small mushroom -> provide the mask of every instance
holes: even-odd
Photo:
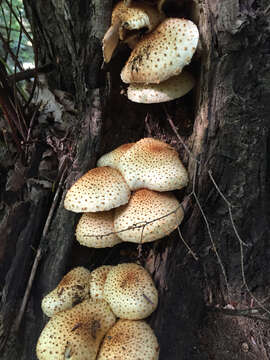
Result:
[[[90,272],[86,268],[80,267],[76,267],[64,276],[56,288],[48,294],[43,298],[41,306],[44,313],[49,317],[50,317],[61,311],[72,308],[75,305],[89,297],[90,285],[89,286],[90,276]]]
[[[89,171],[76,181],[68,191],[64,201],[64,207],[68,210],[75,212],[91,212],[106,211],[124,204],[128,202],[130,195],[130,191],[124,179],[118,170],[108,167],[98,167],[100,168],[95,168]]]
[[[94,270],[91,272],[90,283],[90,294],[92,298],[99,299],[103,299],[103,291],[105,282],[107,278],[108,273],[110,272],[113,267],[113,266],[108,265],[104,265],[104,266],[99,267]]]
[[[111,247],[123,241],[115,234],[114,225],[114,209],[109,211],[90,213],[84,213],[81,217],[78,223],[76,230],[76,239],[81,245],[93,248],[100,248]],[[110,191],[109,187],[107,191]]]
[[[97,360],[106,360],[110,359],[125,360],[143,359],[144,360],[158,360],[159,354],[159,345],[156,337],[150,326],[144,321],[137,321],[125,320],[119,319],[116,323],[107,333],[101,345]]]
[[[124,263],[114,267],[108,274],[105,283],[103,293],[103,297],[109,304],[112,310],[117,317],[133,320],[143,319],[150,315],[156,308],[158,303],[158,293],[149,273],[141,266],[134,263]]]
[[[181,161],[176,150],[171,146],[161,141],[151,138],[144,138],[139,141],[128,150],[119,160],[118,169],[122,174],[131,190],[143,188],[159,191],[169,191],[184,188],[188,182],[188,174]]]
[[[114,324],[116,320],[115,316],[110,309],[108,304],[102,300],[87,299],[82,303],[77,305],[71,309],[60,312],[51,318],[43,330],[38,340],[36,351],[37,356],[39,360],[62,360],[66,359],[79,360],[95,360],[101,342],[104,336],[107,332]]]
[[[97,162],[97,166],[99,167],[103,166],[107,166],[118,169],[118,165],[120,158],[136,143],[126,143],[128,144],[124,144],[118,147],[112,151],[101,156]]]
[[[185,70],[176,76],[174,76],[158,84],[130,84],[128,88],[127,93],[128,99],[134,102],[141,103],[149,104],[154,103],[158,103],[170,101],[183,96],[186,94],[194,87],[195,81],[192,75]]]
[[[147,4],[134,1],[128,6],[126,5],[125,1],[120,1],[115,7],[112,13],[111,25],[110,27],[104,36],[103,41],[103,54],[105,62],[109,62],[116,47],[120,39],[121,40],[125,40],[129,35],[131,31],[143,29],[147,29],[147,33],[151,31],[164,19],[164,14],[158,11],[153,7]]]
[[[157,192],[146,189],[141,189],[134,192],[128,204],[118,209],[115,214],[114,228],[118,233],[119,237],[124,241],[138,243],[150,242],[164,237],[168,235],[179,226],[183,218],[184,214],[179,202],[173,194],[169,192]]]
[[[180,74],[184,66],[189,64],[196,49],[199,37],[199,33],[196,25],[191,21],[186,19],[172,18],[167,18],[151,33],[146,35],[141,39],[133,50],[126,64],[122,70],[121,75],[122,81],[126,83],[150,83],[157,84],[173,76]]]

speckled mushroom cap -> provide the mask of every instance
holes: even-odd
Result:
[[[115,24],[119,19],[121,24],[119,35],[120,39],[123,40],[126,34],[126,30],[138,30],[144,28],[151,32],[164,18],[164,14],[159,13],[155,8],[147,4],[134,1],[132,3],[128,8],[124,1],[120,1],[115,7],[112,13],[111,23]]]
[[[159,345],[156,337],[150,326],[144,321],[138,321],[124,320],[120,319],[109,331],[106,335],[103,341],[98,355],[97,360],[107,360],[111,359],[124,360],[133,360],[137,359],[148,360],[158,360],[159,354]]]
[[[49,317],[50,317],[61,311],[72,308],[75,305],[89,297],[90,285],[89,286],[90,276],[90,272],[86,268],[80,267],[76,267],[66,274],[55,289],[48,294],[43,298],[41,306],[44,313]]]
[[[124,144],[118,147],[112,151],[101,156],[97,162],[97,165],[98,167],[103,166],[107,166],[118,169],[118,164],[121,157],[122,156],[135,144],[133,143],[126,143],[128,144]]]
[[[147,4],[134,1],[127,7],[124,1],[120,1],[114,8],[112,14],[111,25],[110,27],[104,36],[103,41],[103,54],[105,62],[109,62],[114,51],[118,43],[119,39],[124,41],[129,31],[139,30],[143,28],[147,29],[147,31],[152,31],[165,17],[163,13],[155,8]]]
[[[196,25],[190,20],[175,18],[166,19],[151,33],[142,38],[133,50],[126,64],[122,70],[121,75],[123,82],[128,83],[159,83],[166,80],[171,77],[177,75],[182,71],[183,67],[189,64],[196,49],[199,37],[199,33]]]
[[[150,242],[164,237],[168,235],[179,226],[183,218],[184,214],[179,202],[171,192],[165,192],[161,193],[146,189],[141,189],[134,192],[128,204],[118,209],[115,214],[115,219],[114,223],[115,231],[119,231],[118,235],[124,241],[138,243]],[[135,228],[129,228],[136,224],[139,225],[146,223],[150,223],[143,227]]]
[[[71,309],[63,311],[52,317],[43,330],[39,338],[36,349],[36,353],[39,360],[61,360],[65,359],[80,360],[95,360],[98,352],[99,346],[105,334],[114,325],[116,318],[105,301],[89,299]]]
[[[109,265],[105,265],[100,267],[99,267],[94,270],[91,272],[90,283],[90,294],[92,298],[99,299],[103,299],[103,291],[105,282],[107,278],[109,271],[114,267]]]
[[[91,212],[106,211],[124,204],[128,202],[130,195],[130,191],[124,179],[118,170],[108,167],[98,167],[100,168],[95,168],[89,171],[76,181],[69,190],[66,195],[64,202],[64,207],[68,210],[75,212]]]
[[[109,304],[116,316],[125,319],[136,320],[145,318],[151,314],[156,309],[158,302],[158,293],[149,273],[141,266],[134,263],[125,263],[116,266],[108,273],[103,292],[103,297]]]
[[[88,247],[97,248],[113,247],[115,245],[123,241],[115,234],[114,225],[114,209],[108,211],[92,213],[84,213],[81,217],[78,223],[76,230],[76,239],[80,244]],[[106,190],[109,191],[110,189]]]
[[[188,176],[187,172],[179,158],[177,151],[169,145],[161,141],[151,138],[143,138],[134,145],[120,158],[118,167],[131,190],[146,188],[158,191],[169,191],[179,189],[186,186],[188,182]]]
[[[158,84],[130,84],[128,88],[127,93],[128,99],[134,102],[141,103],[149,104],[154,103],[158,103],[170,101],[183,96],[189,92],[194,86],[195,82],[194,77],[188,72],[184,70],[183,72],[176,76],[174,76]]]

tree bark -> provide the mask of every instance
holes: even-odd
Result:
[[[268,244],[269,232],[269,162],[267,155],[269,140],[269,126],[268,122],[270,86],[269,69],[269,10],[266,2],[229,0],[185,2],[179,7],[169,3],[166,9],[169,14],[191,17],[200,29],[200,56],[195,59],[191,67],[197,78],[197,86],[194,94],[165,105],[145,105],[133,104],[120,95],[119,73],[128,51],[121,49],[108,68],[101,70],[102,61],[101,40],[109,24],[112,5],[111,1],[47,1],[45,7],[43,1],[23,0],[33,29],[36,53],[39,67],[51,63],[57,68],[47,76],[50,89],[60,89],[74,95],[77,114],[65,113],[64,124],[52,124],[53,132],[47,128],[36,131],[44,141],[42,146],[33,146],[31,154],[31,166],[27,166],[26,179],[15,191],[9,190],[12,199],[7,203],[7,182],[3,194],[3,205],[7,215],[1,218],[1,233],[6,234],[2,253],[7,256],[1,267],[0,282],[4,283],[1,310],[4,334],[9,334],[2,359],[35,359],[35,343],[47,319],[42,314],[40,307],[42,297],[54,288],[64,274],[73,267],[80,265],[92,269],[100,265],[139,260],[152,274],[159,290],[159,307],[149,320],[160,342],[160,360],[209,359],[249,359],[239,349],[239,354],[213,352],[218,336],[210,344],[204,345],[204,335],[213,324],[208,317],[207,307],[230,305],[247,306],[252,298],[249,289],[261,300],[269,294],[269,268],[270,252]],[[126,142],[135,141],[145,136],[160,138],[175,146],[189,169],[190,185],[185,191],[177,192],[180,199],[190,194],[185,203],[186,215],[181,231],[185,240],[196,255],[197,259],[188,251],[176,232],[163,240],[144,245],[142,257],[134,244],[122,244],[110,249],[83,249],[74,242],[74,231],[79,216],[63,209],[63,201],[66,191],[74,181],[90,168],[95,167],[97,157]],[[59,176],[54,179],[56,186],[60,178],[60,169],[65,170],[65,186],[58,201],[49,230],[45,237],[41,236],[54,196],[51,188],[36,181],[40,174],[40,164],[43,154],[53,147]],[[25,290],[35,255],[33,248],[40,248],[42,254],[19,332],[14,333],[13,327]],[[193,155],[187,152],[178,137],[179,133]],[[238,233],[245,244],[242,256]],[[25,213],[24,220],[14,221],[21,213]],[[169,120],[176,126],[176,133]]]

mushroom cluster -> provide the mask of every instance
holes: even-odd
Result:
[[[55,289],[42,300],[42,309],[46,315],[51,316],[51,318],[43,330],[39,338],[36,349],[38,360],[59,360],[72,358],[74,360],[91,360],[110,359],[116,357],[121,360],[140,358],[147,360],[158,360],[159,346],[153,331],[146,322],[142,321],[156,309],[158,302],[158,294],[152,279],[147,271],[141,266],[134,263],[126,263],[115,266],[102,266],[96,269],[91,273],[82,267],[71,270],[62,280]],[[79,304],[72,303],[76,287],[80,292],[82,287],[87,291],[78,300]],[[52,306],[55,302],[62,306],[54,306],[52,312]]]
[[[128,242],[141,243],[150,242],[165,237],[178,227],[182,220],[184,215],[179,202],[172,192],[172,190],[180,189],[186,186],[188,182],[187,172],[179,158],[177,151],[167,143],[151,138],[144,138],[137,142],[123,145],[109,153],[102,156],[97,163],[98,167],[89,171],[73,184],[66,195],[64,205],[66,209],[76,212],[83,212],[76,229],[76,238],[81,245],[97,248],[111,247],[123,241]]]
[[[112,13],[111,26],[106,33],[103,40],[103,56],[105,62],[109,62],[117,45],[120,40],[126,42],[132,49],[130,56],[121,72],[121,78],[124,83],[129,84],[127,95],[131,101],[141,103],[154,103],[170,101],[180,97],[187,93],[194,87],[195,81],[192,75],[187,71],[182,72],[183,68],[189,64],[196,50],[199,38],[199,33],[197,27],[192,21],[182,18],[166,18],[161,8],[165,0],[157,2],[157,8],[147,4],[135,1],[120,1],[115,7]],[[147,31],[140,32],[143,29]]]

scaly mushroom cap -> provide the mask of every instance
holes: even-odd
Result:
[[[89,299],[71,309],[60,312],[51,318],[43,330],[39,338],[36,349],[36,353],[39,360],[61,360],[70,358],[73,360],[95,360],[98,352],[99,346],[105,334],[114,325],[116,318],[105,301]]]
[[[128,88],[127,93],[128,99],[134,102],[141,103],[149,104],[154,103],[158,103],[170,101],[183,96],[187,93],[194,87],[195,81],[192,75],[188,72],[184,70],[183,72],[176,76],[170,78],[164,81],[159,84],[130,84]]]
[[[120,319],[107,333],[101,345],[97,360],[106,360],[110,359],[125,360],[143,359],[144,360],[158,360],[159,354],[159,345],[156,337],[150,326],[144,321],[138,321],[124,320]]]
[[[124,1],[120,1],[115,7],[112,13],[111,25],[110,27],[104,36],[103,41],[103,54],[105,62],[109,62],[114,51],[118,43],[119,39],[124,40],[127,36],[130,31],[146,28],[148,32],[152,31],[164,18],[164,14],[160,12],[155,8],[147,4],[143,3],[139,3],[134,1],[127,7]]]
[[[82,267],[76,267],[66,274],[55,289],[48,294],[43,298],[41,306],[44,313],[49,317],[50,317],[61,311],[72,308],[75,305],[89,297],[90,285],[89,286],[90,276],[90,272],[86,269]]]
[[[93,248],[100,248],[111,247],[123,241],[115,234],[114,225],[114,208],[113,210],[101,212],[91,213],[84,213],[81,217],[78,223],[76,230],[76,238],[78,242],[82,245]]]
[[[115,221],[114,223],[115,231],[119,231],[118,235],[124,241],[138,243],[150,242],[164,237],[168,235],[179,226],[183,218],[184,214],[179,202],[172,193],[166,192],[161,193],[145,189],[141,189],[134,192],[128,204],[118,209],[115,214]],[[150,224],[136,228],[127,229],[136,225],[143,225],[145,222]]]
[[[133,50],[125,66],[122,70],[121,75],[122,81],[126,83],[159,83],[166,80],[171,77],[177,75],[182,71],[183,67],[189,64],[196,49],[199,37],[199,33],[196,25],[190,20],[175,18],[167,18],[151,33],[146,35],[137,45]]]
[[[103,299],[103,291],[105,282],[107,278],[107,276],[109,272],[114,267],[109,265],[105,265],[100,267],[99,267],[94,270],[91,272],[90,285],[90,294],[92,298],[99,299]]]
[[[126,30],[138,30],[146,27],[148,32],[152,31],[164,18],[164,14],[159,13],[155,8],[147,4],[134,1],[132,3],[128,8],[124,1],[120,1],[115,7],[112,13],[112,18],[111,23],[114,24],[120,20],[121,28],[120,26],[119,36],[122,41],[125,38]]]
[[[143,188],[159,191],[169,191],[179,189],[186,186],[188,182],[188,176],[187,172],[179,158],[177,151],[169,145],[161,141],[151,138],[143,138],[134,145],[120,158],[118,168],[124,177],[131,190]]]
[[[141,266],[134,263],[125,263],[114,267],[108,274],[105,283],[103,293],[103,297],[109,304],[116,316],[125,319],[136,320],[145,318],[151,314],[156,309],[158,302],[158,293],[149,273]]]
[[[89,171],[76,181],[69,190],[66,195],[64,203],[64,207],[68,210],[75,212],[91,212],[106,211],[124,204],[128,202],[130,195],[130,191],[124,179],[118,170],[108,167],[98,167],[100,168],[95,168]]]
[[[99,167],[103,166],[107,166],[118,169],[118,165],[120,158],[136,143],[126,143],[128,144],[124,144],[118,147],[112,151],[101,156],[97,162],[97,166]]]

